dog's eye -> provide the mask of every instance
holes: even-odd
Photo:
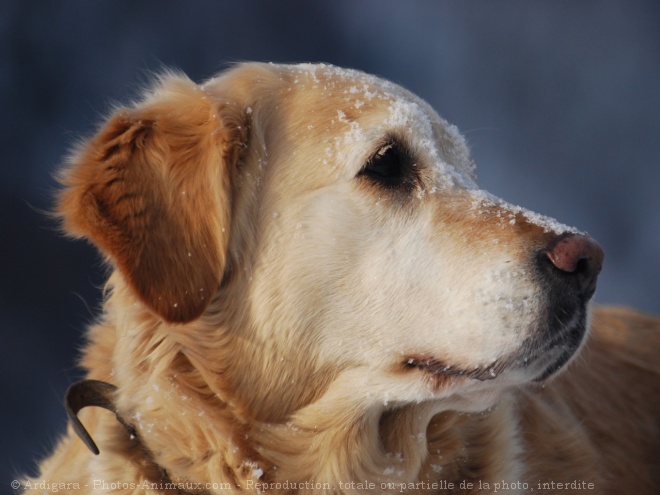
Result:
[[[378,184],[388,188],[412,187],[414,183],[412,179],[413,173],[411,159],[408,153],[396,143],[389,143],[382,147],[371,157],[358,176],[366,178]]]

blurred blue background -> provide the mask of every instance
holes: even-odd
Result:
[[[79,136],[90,134],[113,102],[128,101],[149,78],[149,73],[164,66],[180,68],[197,81],[208,77],[235,61],[250,60],[287,62],[320,61],[361,69],[391,79],[420,95],[466,134],[476,160],[481,186],[506,199],[590,232],[606,248],[606,262],[595,302],[624,304],[660,314],[660,2],[653,0],[527,2],[354,0],[230,1],[43,1],[3,0],[0,5],[0,138],[3,164],[0,168],[0,330],[2,334],[0,362],[3,411],[1,424],[0,492],[9,494],[14,472],[33,472],[35,459],[47,452],[66,425],[61,400],[66,385],[81,375],[74,365],[85,327],[98,311],[103,275],[97,254],[86,244],[63,239],[43,212],[49,208],[55,186],[52,175],[66,152]]]

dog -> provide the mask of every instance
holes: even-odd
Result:
[[[624,308],[589,308],[603,260],[603,250],[591,237],[558,222],[507,203],[479,188],[465,138],[421,99],[393,83],[357,71],[321,64],[281,65],[246,62],[198,85],[176,71],[162,74],[135,104],[115,110],[96,135],[76,147],[61,175],[57,212],[67,233],[95,244],[111,267],[102,314],[90,331],[81,361],[87,378],[69,388],[65,402],[71,425],[51,456],[41,463],[39,477],[23,481],[25,492],[182,494],[261,493],[440,493],[447,494],[536,493],[657,494],[660,489],[660,321]]]

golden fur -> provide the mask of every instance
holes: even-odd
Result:
[[[112,268],[103,315],[91,329],[81,363],[88,377],[117,385],[115,402],[119,415],[134,426],[140,439],[132,439],[111,412],[86,407],[79,416],[102,452],[94,457],[71,430],[42,464],[39,478],[26,481],[27,491],[78,493],[360,493],[542,493],[655,494],[660,490],[660,360],[660,322],[622,308],[595,308],[589,338],[569,370],[536,384],[542,359],[522,345],[548,338],[543,314],[554,302],[530,259],[569,228],[494,199],[476,188],[471,160],[461,136],[422,101],[393,84],[360,73],[327,66],[244,64],[200,86],[177,74],[165,74],[137,104],[115,112],[97,135],[80,146],[63,173],[58,209],[68,233],[89,239],[106,255]],[[386,154],[394,141],[410,151],[411,175],[395,188],[383,188],[360,172],[372,156]],[[472,376],[449,370],[472,370]]]

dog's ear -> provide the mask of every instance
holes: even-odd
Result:
[[[168,75],[160,80],[154,91],[133,107],[117,111],[94,137],[82,145],[60,178],[64,188],[58,199],[58,212],[62,217],[65,230],[74,235],[88,238],[116,265],[136,295],[152,310],[169,322],[188,322],[200,316],[216,291],[225,266],[231,214],[231,176],[241,148],[246,144],[244,115],[235,105],[213,101],[199,86],[182,76]]]

